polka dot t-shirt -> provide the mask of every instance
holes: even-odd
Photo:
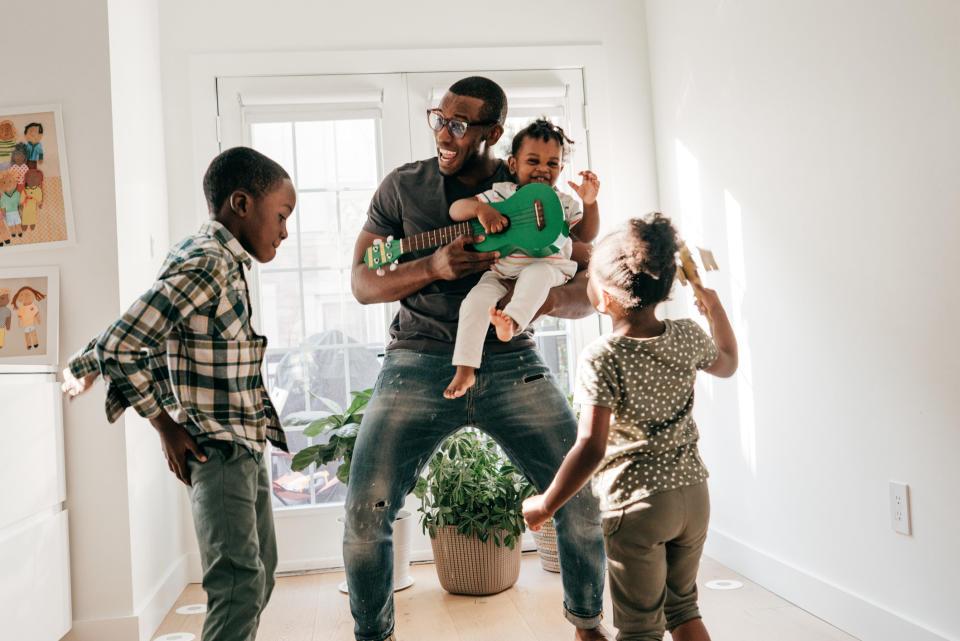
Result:
[[[709,476],[697,450],[698,431],[692,416],[696,371],[711,366],[720,353],[711,338],[693,319],[667,320],[664,333],[656,337],[644,339],[608,335],[595,340],[582,353],[578,368],[576,398],[577,403],[611,408],[612,416],[606,452],[593,479],[593,491],[599,497],[601,510],[619,509],[654,494],[700,483]]]

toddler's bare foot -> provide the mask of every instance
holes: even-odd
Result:
[[[490,322],[494,325],[498,338],[504,342],[509,342],[518,333],[520,329],[515,321],[501,310],[491,306],[490,311]]]
[[[445,398],[454,399],[464,395],[469,388],[475,384],[475,380],[474,368],[466,366],[457,366],[457,370],[455,375],[443,394]]]

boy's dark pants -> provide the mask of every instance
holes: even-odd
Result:
[[[272,516],[270,484],[263,458],[236,444],[208,439],[199,441],[208,459],[203,464],[189,456],[189,464],[192,486],[190,493],[195,529],[199,545],[203,574],[203,585],[208,597],[207,612],[202,635],[203,641],[254,641],[261,614],[268,601],[274,585],[274,573],[277,562],[276,542]]]

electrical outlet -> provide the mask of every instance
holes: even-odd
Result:
[[[909,488],[907,484],[890,481],[889,489],[891,520],[891,527],[897,532],[911,536],[911,524],[909,498]]]

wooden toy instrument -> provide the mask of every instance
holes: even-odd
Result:
[[[676,278],[680,281],[682,285],[686,285],[690,281],[702,286],[702,282],[693,255],[684,242],[681,241],[677,252],[678,268],[676,274]],[[709,250],[697,247],[701,262],[705,271],[719,270],[712,252]],[[702,302],[700,294],[694,289],[695,295],[698,301]]]

